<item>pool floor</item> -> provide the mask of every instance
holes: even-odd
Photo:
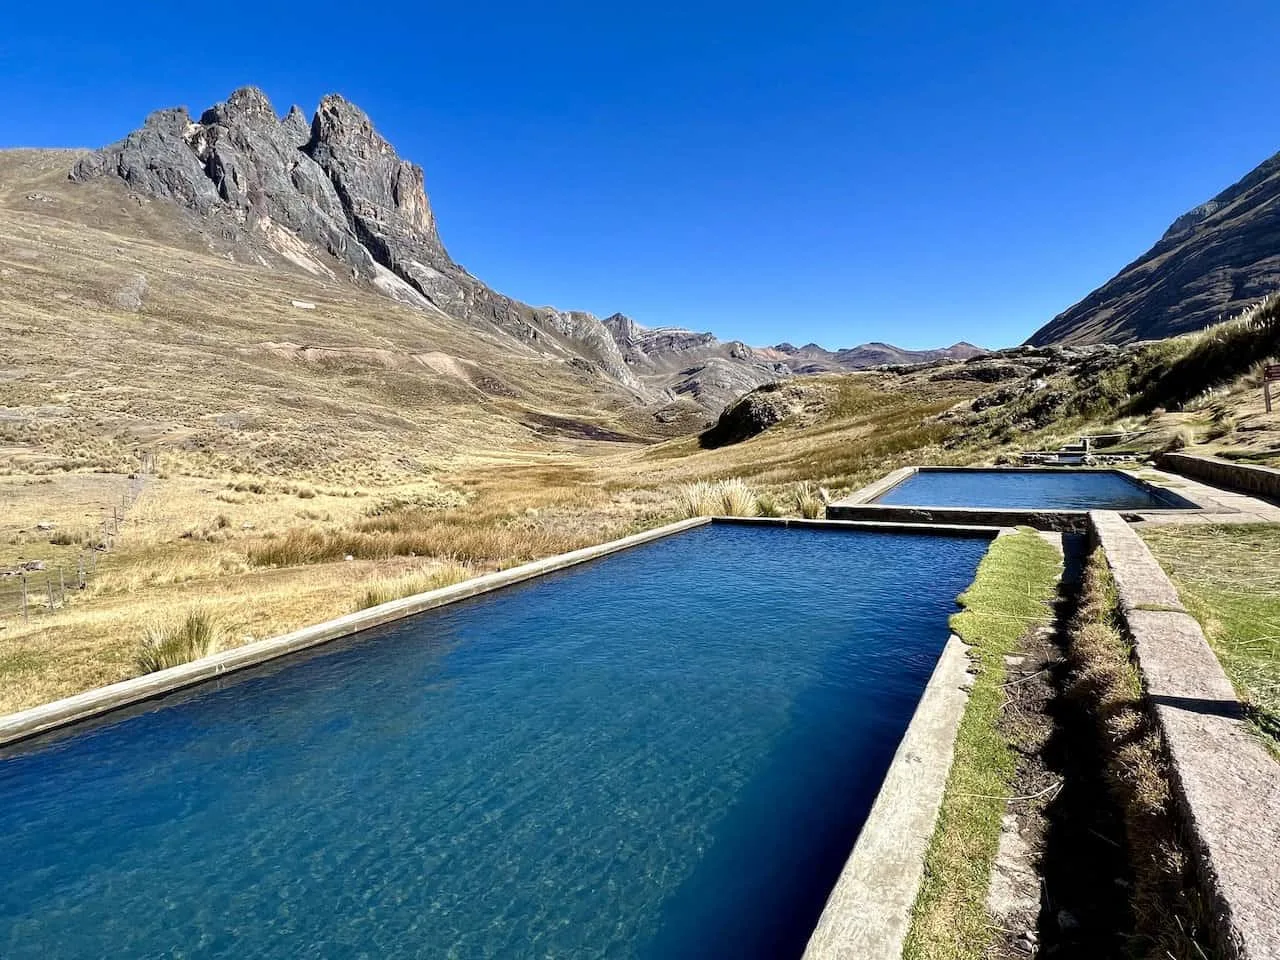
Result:
[[[718,526],[698,529],[403,621],[252,672],[219,689],[197,688],[132,716],[0,754],[0,955],[8,960],[95,957],[759,957],[798,957],[856,836],[948,633],[947,619],[988,544],[982,539]]]
[[[1196,506],[1171,497],[1160,497],[1136,481],[1116,471],[1099,470],[1024,470],[941,469],[917,471],[873,501],[878,504],[923,507],[969,507],[985,509],[1017,509],[1114,510],[1165,509]]]

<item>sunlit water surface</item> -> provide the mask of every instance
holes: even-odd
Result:
[[[1161,509],[1184,505],[1157,496],[1146,488],[1118,473],[1109,471],[997,470],[932,470],[915,473],[875,500],[878,504],[913,506],[1092,510],[1097,509],[1120,510]]]
[[[719,526],[696,530],[399,623],[162,703],[123,720],[10,752],[0,762],[0,958],[70,957],[382,958],[387,957],[798,957],[855,837],[947,635],[947,619],[987,545],[980,539]]]

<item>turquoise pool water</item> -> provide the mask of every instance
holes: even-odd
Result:
[[[173,699],[121,720],[6,752],[0,761],[0,958],[184,957],[189,958],[798,957],[849,851],[947,634],[946,620],[988,544],[984,540],[716,525],[689,532],[392,625]]]
[[[980,470],[932,470],[915,473],[876,499],[875,503],[910,506],[1091,510],[1096,509],[1120,510],[1159,509],[1195,506],[1171,494],[1162,498],[1122,474],[1113,471],[1061,470]]]

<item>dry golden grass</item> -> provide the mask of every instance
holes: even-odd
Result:
[[[1125,821],[1124,839],[1133,882],[1130,897],[1134,919],[1133,956],[1156,956],[1184,960],[1204,960],[1211,914],[1197,893],[1189,854],[1183,845],[1159,734],[1144,705],[1141,683],[1127,643],[1117,626],[1115,586],[1100,548],[1088,560],[1077,609],[1069,630],[1068,652],[1071,670],[1066,695],[1081,700],[1094,720],[1107,786]]]
[[[153,625],[147,630],[139,646],[135,660],[140,673],[150,673],[187,663],[211,655],[217,651],[220,643],[220,629],[214,620],[202,610],[192,609],[179,621]]]
[[[376,578],[365,583],[365,591],[356,602],[356,609],[364,609],[399,599],[427,592],[472,578],[478,573],[475,567],[451,561],[436,563],[429,568],[413,570],[394,576]]]

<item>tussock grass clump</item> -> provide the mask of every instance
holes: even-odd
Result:
[[[443,519],[416,514],[395,514],[363,520],[352,530],[330,530],[294,527],[281,536],[265,538],[247,552],[249,561],[254,566],[286,567],[340,561],[349,556],[358,560],[381,560],[409,556],[454,559],[466,563],[492,562],[518,563],[584,547],[596,541],[588,532],[564,530],[527,523],[485,523],[462,515]]]
[[[722,513],[728,516],[739,516],[743,517],[754,516],[758,515],[758,500],[756,494],[746,482],[739,478],[734,478],[720,481],[719,486],[719,491]]]
[[[936,827],[926,855],[925,876],[915,904],[903,956],[909,960],[974,960],[985,955],[992,933],[986,909],[986,897],[998,843],[1010,782],[1017,766],[1012,748],[997,727],[1005,697],[1005,656],[1017,649],[1022,635],[1050,621],[1050,607],[1063,567],[1059,553],[1033,530],[1024,529],[995,541],[979,566],[974,582],[958,600],[964,609],[952,617],[951,628],[971,647],[976,675],[957,737],[954,757]]]
[[[1199,960],[1212,955],[1204,931],[1210,917],[1192,879],[1192,865],[1180,837],[1160,736],[1144,706],[1142,685],[1128,645],[1117,624],[1115,587],[1102,550],[1095,550],[1089,560],[1082,583],[1079,604],[1069,629],[1070,674],[1066,689],[1067,696],[1081,700],[1094,720],[1106,787],[1124,816],[1126,853],[1132,872],[1131,900],[1135,938],[1133,956],[1165,956],[1174,960]]]
[[[772,494],[768,493],[762,493],[757,498],[757,512],[759,516],[772,518],[781,517],[783,514],[783,508]]]
[[[706,481],[698,481],[680,486],[676,495],[676,512],[682,518],[690,518],[702,516],[713,516],[717,512],[718,500],[714,495],[714,485]]]
[[[88,532],[82,531],[59,530],[49,537],[49,544],[57,546],[70,546],[87,543],[91,540],[91,536]]]
[[[1280,295],[1271,294],[1233,318],[1190,334],[1153,344],[1142,351],[1134,379],[1132,408],[1143,413],[1157,407],[1180,408],[1212,388],[1230,383],[1239,377],[1257,373],[1260,362],[1280,354]]]
[[[135,663],[140,672],[148,673],[180,665],[210,655],[218,650],[221,630],[211,616],[201,610],[191,610],[183,620],[175,624],[153,626],[147,630],[135,658]]]
[[[713,482],[701,481],[683,485],[676,493],[676,512],[682,518],[705,516],[757,516],[760,512],[760,500],[752,488],[741,478],[732,478]]]
[[[826,491],[820,488],[816,488],[810,481],[801,481],[794,486],[791,492],[791,496],[795,510],[802,517],[808,519],[821,519],[825,514],[825,510],[828,498]]]
[[[1188,426],[1183,425],[1176,428],[1165,445],[1164,449],[1168,452],[1174,452],[1182,450],[1195,443],[1195,432]]]
[[[395,576],[377,578],[366,583],[356,602],[356,609],[361,610],[406,597],[427,592],[457,583],[475,576],[477,572],[470,566],[455,562],[446,562],[429,569],[412,571]]]

